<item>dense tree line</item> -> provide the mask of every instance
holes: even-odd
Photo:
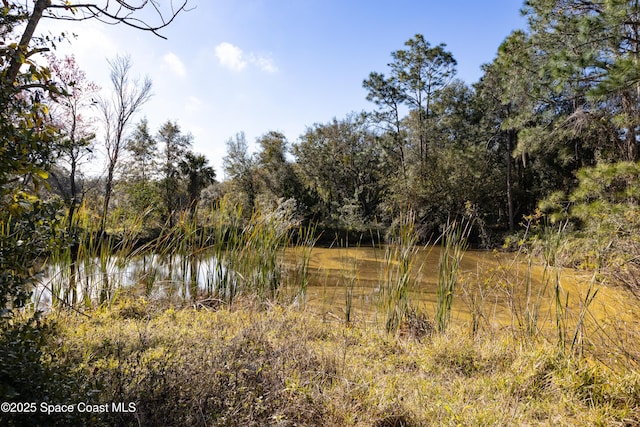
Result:
[[[528,1],[524,2],[523,13],[528,18],[528,27],[511,33],[499,47],[494,61],[484,65],[481,79],[471,85],[455,78],[457,61],[444,43],[435,45],[417,33],[400,48],[390,53],[390,62],[362,78],[372,109],[310,126],[292,142],[280,132],[270,131],[256,139],[254,152],[242,132],[227,140],[227,154],[224,160],[225,182],[215,183],[215,173],[203,156],[191,151],[192,137],[176,123],[167,120],[155,133],[144,119],[133,127],[132,122],[150,96],[151,81],[131,78],[131,58],[119,57],[109,61],[112,70],[110,95],[96,95],[97,89],[70,58],[50,58],[51,78],[65,93],[52,98],[51,126],[59,131],[60,147],[45,155],[52,187],[66,206],[69,224],[81,205],[101,218],[101,230],[114,232],[125,223],[141,223],[146,231],[173,225],[181,215],[196,217],[198,204],[210,205],[222,196],[234,200],[249,217],[254,210],[269,208],[286,200],[294,200],[301,219],[319,224],[319,229],[350,231],[386,230],[407,210],[413,210],[422,240],[438,235],[449,218],[474,217],[477,244],[495,245],[508,233],[517,232],[524,217],[543,207],[553,214],[551,218],[570,218],[577,228],[586,222],[570,212],[575,203],[570,195],[578,188],[582,169],[625,161],[637,162],[640,127],[638,57],[638,5],[627,1]],[[106,153],[105,177],[89,179],[82,174],[82,165],[95,149]],[[101,118],[97,122],[86,119],[90,102],[97,105]]]
[[[269,208],[285,200],[295,200],[299,217],[320,224],[319,229],[368,231],[388,229],[408,209],[415,211],[417,227],[424,241],[438,234],[449,218],[474,217],[477,244],[495,245],[508,233],[518,232],[524,217],[543,207],[555,218],[570,218],[577,228],[585,221],[572,214],[572,193],[580,185],[580,170],[606,164],[637,161],[640,124],[638,5],[627,1],[529,1],[524,3],[523,14],[528,18],[528,28],[511,33],[498,48],[494,61],[484,65],[481,79],[471,85],[455,78],[457,61],[444,43],[433,45],[418,33],[390,55],[390,63],[362,78],[372,109],[310,126],[292,142],[280,132],[270,131],[256,139],[254,152],[242,131],[227,141],[227,154],[224,159],[225,183],[214,183],[215,174],[202,156],[190,152],[191,136],[182,133],[178,123],[166,122],[154,135],[143,120],[122,145],[125,161],[114,185],[117,191],[115,209],[109,209],[109,191],[93,192],[92,203],[103,219],[137,218],[143,214],[148,228],[172,224],[182,212],[194,217],[198,205],[226,196],[242,207],[247,217],[253,210]],[[67,174],[76,174],[67,161]],[[104,190],[110,187],[108,174]]]
[[[254,208],[262,194],[297,199],[301,213],[329,228],[364,229],[391,226],[401,211],[414,210],[423,239],[437,233],[448,218],[473,215],[482,228],[476,231],[488,241],[517,230],[524,217],[543,205],[572,218],[577,227],[584,221],[569,213],[576,202],[570,196],[578,187],[582,169],[638,159],[638,134],[640,130],[640,5],[627,1],[554,1],[532,0],[525,2],[523,10],[529,27],[510,34],[498,49],[496,59],[483,66],[483,77],[471,86],[455,78],[457,62],[444,43],[433,47],[420,33],[408,40],[403,48],[393,52],[386,70],[372,72],[362,81],[373,110],[309,127],[293,144],[280,146],[280,177],[287,177],[286,184],[275,188],[266,184],[265,175],[274,175],[273,164],[267,166],[263,160],[266,148],[260,144],[255,156],[248,155],[246,143],[229,142],[226,170],[230,183]],[[627,200],[632,204],[638,199],[636,194]]]

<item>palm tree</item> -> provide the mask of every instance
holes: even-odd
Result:
[[[180,164],[180,168],[183,174],[187,179],[188,186],[189,206],[190,217],[192,218],[195,214],[198,202],[200,199],[200,194],[203,188],[215,181],[216,174],[214,168],[208,165],[208,159],[203,155],[192,152],[187,152]]]

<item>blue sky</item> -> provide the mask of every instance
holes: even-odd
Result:
[[[79,35],[75,41],[58,45],[57,56],[74,53],[80,66],[90,78],[105,89],[109,88],[107,59],[119,53],[131,55],[135,75],[148,75],[154,82],[154,96],[137,118],[147,117],[154,132],[166,120],[176,120],[184,131],[194,134],[194,151],[205,154],[222,179],[222,158],[225,154],[225,140],[244,130],[249,143],[270,130],[282,131],[292,143],[311,125],[344,117],[352,111],[372,110],[361,83],[371,71],[386,72],[391,52],[403,48],[404,42],[419,32],[433,45],[445,43],[458,62],[458,77],[468,83],[476,82],[481,76],[480,66],[493,59],[501,42],[514,30],[526,26],[519,12],[523,2],[516,0],[394,0],[189,0],[192,10],[182,14],[163,33],[167,40],[122,26],[108,26],[94,21],[76,22],[44,21],[39,29],[55,33],[64,30]]]

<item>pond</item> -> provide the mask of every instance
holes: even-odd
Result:
[[[54,265],[49,266],[34,295],[34,304],[45,309],[55,302],[95,304],[101,297],[109,300],[117,290],[128,289],[149,299],[202,300],[212,297],[225,299],[253,274],[268,282],[279,281],[278,296],[281,301],[301,307],[326,319],[370,321],[380,317],[384,288],[388,283],[387,275],[397,262],[386,259],[386,247],[332,248],[286,248],[278,257],[282,264],[282,271],[266,271],[270,276],[264,279],[266,267],[258,263],[251,272],[229,267],[229,262],[222,262],[204,252],[195,257],[147,255],[124,259],[113,257],[107,260],[87,259],[79,262],[73,275],[69,269]],[[602,286],[588,273],[575,270],[541,266],[522,254],[469,250],[463,255],[453,300],[452,321],[475,322],[490,327],[503,325],[524,328],[533,323],[539,328],[550,327],[558,321],[557,312],[561,311],[567,323],[587,316],[587,307],[589,320],[600,330],[615,322],[624,322],[637,331],[637,299],[621,288]],[[441,248],[434,246],[416,249],[413,256],[407,298],[410,305],[433,319],[437,300],[438,270]]]
[[[545,267],[532,261],[524,254],[502,253],[490,251],[468,250],[463,257],[453,304],[453,317],[469,321],[474,311],[481,312],[488,322],[506,324],[519,321],[513,316],[524,316],[537,310],[541,322],[552,322],[551,315],[556,305],[556,283],[559,288],[562,306],[570,313],[579,313],[588,296],[597,290],[597,295],[589,307],[592,315],[601,320],[614,316],[635,322],[636,299],[621,288],[601,286],[594,282],[591,273],[563,268]],[[361,248],[352,249],[314,248],[309,262],[310,280],[306,295],[306,304],[312,309],[331,316],[344,317],[350,291],[351,307],[360,315],[365,316],[376,310],[377,299],[384,284],[385,248]],[[434,314],[437,301],[438,270],[441,248],[436,246],[417,249],[414,257],[409,294],[410,302],[430,315]]]

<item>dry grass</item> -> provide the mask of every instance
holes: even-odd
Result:
[[[263,305],[246,300],[235,304],[232,309],[205,310],[161,308],[140,300],[126,300],[113,304],[111,309],[94,312],[90,319],[59,313],[60,334],[51,349],[64,364],[74,367],[101,392],[93,398],[98,402],[136,401],[138,412],[127,415],[105,414],[96,424],[119,425],[367,426],[478,425],[635,425],[640,424],[640,373],[630,367],[619,367],[614,371],[591,359],[562,357],[554,344],[525,344],[509,333],[470,337],[468,325],[452,325],[445,334],[413,334],[411,324],[401,327],[397,334],[388,334],[380,328],[362,324],[327,323],[309,313],[274,306],[264,311]]]

